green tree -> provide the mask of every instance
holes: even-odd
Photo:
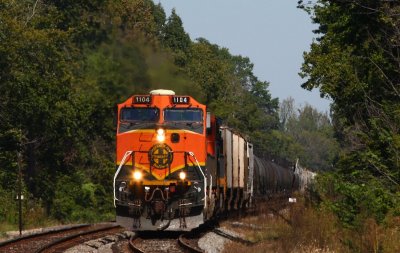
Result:
[[[288,151],[285,158],[291,160],[299,159],[302,165],[315,170],[327,170],[332,169],[332,165],[337,158],[339,146],[335,138],[333,126],[329,117],[326,113],[319,112],[317,109],[307,104],[299,108],[295,108],[295,102],[293,98],[289,98],[281,101],[279,115],[282,133],[287,135],[285,139],[279,138],[286,141],[280,144],[286,146]]]
[[[164,35],[164,28],[166,21],[166,15],[164,9],[159,2],[157,5],[153,5],[153,10],[152,10],[155,22],[156,22],[157,28],[158,37],[161,41],[163,39]]]
[[[336,167],[341,176],[340,179],[354,188],[363,185],[373,185],[378,195],[368,196],[373,199],[383,196],[392,196],[384,205],[380,202],[379,206],[371,207],[365,198],[358,198],[346,191],[342,192],[347,201],[350,201],[361,208],[354,215],[363,211],[375,217],[380,221],[385,214],[391,209],[395,209],[398,202],[395,193],[399,191],[400,178],[399,155],[399,120],[400,96],[396,86],[400,79],[398,64],[399,60],[398,54],[399,44],[398,29],[400,8],[398,1],[360,1],[356,0],[342,1],[332,1],[322,0],[313,5],[304,5],[303,1],[299,1],[300,7],[305,9],[313,16],[313,21],[320,25],[316,32],[320,37],[311,45],[311,51],[304,54],[304,61],[300,75],[307,80],[302,86],[307,89],[319,88],[322,96],[329,96],[333,102],[333,121],[335,125],[336,134],[340,139],[342,151]]]
[[[163,33],[162,42],[164,46],[170,49],[174,52],[175,58],[175,63],[180,66],[184,66],[186,63],[191,44],[190,36],[185,32],[181,18],[177,15],[175,9],[173,9],[171,14],[168,18],[165,25],[163,27]]]
[[[63,176],[78,173],[85,178],[80,181],[95,185],[104,185],[105,192],[112,192],[109,182],[113,172],[113,129],[112,116],[116,99],[132,91],[132,82],[148,83],[146,67],[142,56],[143,52],[133,45],[129,45],[130,41],[154,40],[158,33],[155,19],[152,12],[153,2],[141,0],[133,1],[93,1],[89,3],[82,1],[16,1],[2,0],[0,4],[0,83],[0,164],[2,168],[0,179],[5,190],[15,190],[16,166],[16,152],[20,151],[23,159],[22,168],[27,188],[33,199],[43,199],[48,211],[54,207],[55,190]],[[106,195],[96,194],[96,203],[105,202],[110,208],[111,203],[103,201]],[[131,62],[124,62],[123,54],[127,54]],[[108,74],[118,72],[118,76]],[[77,188],[83,191],[88,188]]]
[[[278,100],[272,98],[268,90],[268,83],[260,81],[253,73],[253,65],[247,57],[237,56],[231,55],[227,49],[211,43],[204,38],[200,38],[192,45],[190,55],[191,56],[185,69],[187,73],[200,90],[202,99],[216,115],[222,118],[227,125],[237,129],[248,135],[255,144],[257,149],[261,152],[270,151],[270,146],[260,140],[266,139],[272,130],[278,128]]]

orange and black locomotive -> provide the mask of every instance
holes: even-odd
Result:
[[[206,111],[206,106],[201,104],[189,96],[176,96],[174,92],[169,90],[154,90],[148,95],[137,95],[131,97],[123,103],[118,105],[117,160],[117,169],[114,179],[114,201],[116,209],[117,222],[126,227],[136,230],[153,230],[160,229],[183,230],[195,227],[204,222],[204,212],[210,202],[208,197],[212,191],[209,172],[206,167],[207,156],[215,157],[215,128],[213,134],[211,128],[211,116]]]

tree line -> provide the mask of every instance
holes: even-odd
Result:
[[[335,171],[320,177],[318,195],[322,204],[338,215],[341,222],[347,227],[360,229],[367,219],[373,219],[385,228],[390,228],[390,219],[400,216],[400,134],[399,130],[400,122],[400,67],[400,35],[399,31],[400,17],[400,1],[344,0],[339,1],[319,0],[317,1],[299,1],[299,8],[307,11],[318,28],[314,31],[317,37],[311,45],[310,51],[304,54],[304,61],[300,74],[305,80],[302,87],[310,90],[318,87],[322,95],[332,100],[332,117],[335,135],[340,145],[340,153],[334,165]],[[378,237],[375,252],[383,252],[384,249]],[[353,248],[354,252],[363,251],[363,247]]]

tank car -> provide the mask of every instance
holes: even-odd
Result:
[[[254,173],[255,187],[254,191],[256,195],[261,196],[265,196],[269,197],[274,195],[278,193],[290,193],[295,190],[298,190],[299,186],[299,175],[292,169],[288,167],[282,167],[274,162],[254,156]]]

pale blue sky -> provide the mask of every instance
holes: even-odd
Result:
[[[297,0],[166,0],[154,0],[155,3],[161,2],[168,17],[173,7],[181,18],[185,29],[189,34],[192,40],[202,37],[220,46],[228,48],[231,54],[249,57],[254,64],[254,74],[261,80],[270,82],[270,90],[273,97],[279,97],[280,101],[290,96],[294,98],[298,105],[303,105],[307,102],[321,111],[329,111],[330,100],[321,99],[317,90],[310,92],[299,87],[303,81],[298,75],[303,60],[302,55],[304,51],[308,51],[314,35],[311,31],[317,27],[312,24],[308,14],[296,8]]]

